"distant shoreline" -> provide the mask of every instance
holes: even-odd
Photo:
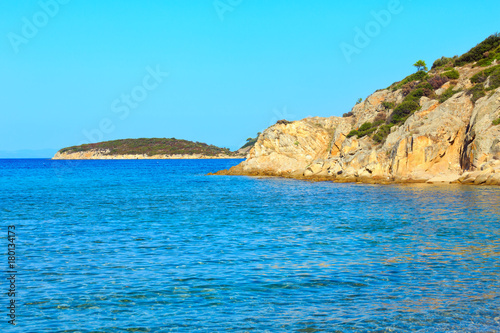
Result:
[[[208,145],[204,143],[172,138],[142,138],[140,139],[124,139],[70,147],[64,148],[60,150],[53,156],[52,160],[117,160],[160,159],[244,159],[251,147],[242,147],[237,151],[233,152],[226,148],[222,148],[212,145]]]
[[[106,155],[98,153],[92,152],[81,152],[77,153],[73,153],[65,154],[58,153],[51,159],[54,160],[155,160],[178,159],[176,160],[185,159],[189,159],[193,160],[202,159],[244,159],[246,156],[237,155],[233,156],[227,155],[221,155],[211,156],[194,154],[194,155],[185,154],[173,155],[151,155],[153,156],[145,155]]]

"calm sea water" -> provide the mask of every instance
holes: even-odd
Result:
[[[212,177],[204,174],[237,164],[237,160],[88,161],[0,160],[1,268],[7,268],[7,225],[15,225],[17,252],[17,327],[7,324],[7,282],[2,278],[0,331],[5,332],[322,332],[500,332],[500,187],[436,186],[380,186],[353,184],[315,183],[274,178]]]

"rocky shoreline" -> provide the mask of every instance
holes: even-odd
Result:
[[[493,170],[470,172],[466,172],[461,175],[450,174],[448,175],[440,175],[427,179],[397,178],[386,178],[349,176],[345,177],[339,176],[326,176],[316,175],[306,176],[298,174],[278,174],[271,172],[250,172],[244,171],[239,165],[228,170],[221,170],[217,172],[207,174],[211,176],[246,176],[260,178],[271,178],[273,177],[300,180],[312,182],[324,182],[328,181],[338,183],[358,183],[384,185],[397,184],[451,184],[474,185],[500,185],[500,168]]]
[[[281,121],[267,129],[262,133],[244,161],[231,169],[219,171],[213,175],[273,176],[316,181],[357,182],[383,184],[396,183],[410,183],[500,185],[500,96],[500,88],[488,89],[488,80],[484,83],[488,93],[477,99],[472,92],[475,88],[471,78],[486,68],[466,65],[456,69],[460,78],[447,82],[427,96],[418,97],[416,101],[418,108],[397,124],[391,124],[395,106],[403,104],[422,82],[417,81],[397,89],[391,88],[377,91],[355,107],[344,117],[313,117],[293,122]],[[382,130],[387,130],[384,138],[377,137]],[[376,128],[367,126],[378,122],[383,124]],[[432,76],[439,76],[443,71],[435,70]],[[453,94],[447,98],[442,98],[447,91]],[[363,128],[367,129],[368,134],[361,133]]]

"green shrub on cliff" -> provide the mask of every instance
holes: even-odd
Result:
[[[408,117],[410,115],[415,111],[419,109],[420,109],[420,104],[417,102],[412,100],[410,101],[406,101],[400,104],[394,111],[391,115],[390,118],[390,123],[393,124],[398,124],[404,122]]]
[[[414,90],[405,97],[404,101],[407,102],[413,101],[415,102],[419,102],[420,98],[425,95],[424,90],[425,89],[419,88],[421,89],[416,89]]]
[[[461,91],[462,90],[453,90],[454,88],[454,86],[451,86],[445,90],[440,96],[439,101],[441,103],[443,103],[457,93]]]
[[[248,141],[239,149],[243,149],[249,147],[254,146],[257,141],[259,136],[260,136],[261,132],[258,132],[256,137],[254,138],[249,138],[245,141]]]
[[[383,143],[391,131],[391,128],[395,125],[391,124],[387,124],[387,125],[380,126],[377,132],[374,134],[373,139],[375,142],[379,143]]]
[[[385,101],[381,103],[383,104],[382,105],[385,109],[390,110],[388,109],[393,109],[395,108],[395,104],[393,102],[389,102]]]
[[[483,83],[487,81],[488,77],[490,77],[490,87],[492,87],[492,89],[497,89],[500,84],[500,65],[496,65],[480,72],[475,75],[470,79],[472,83]]]
[[[385,119],[381,119],[374,121],[374,123],[372,125],[373,128],[375,128],[385,123]]]
[[[357,130],[351,130],[347,135],[346,137],[349,138],[353,136],[357,136],[359,134]]]
[[[369,135],[376,131],[378,125],[373,124],[369,122],[366,122],[360,126],[358,130],[354,130],[350,131],[348,135],[345,137],[349,138],[353,136],[358,136],[356,137],[361,138],[367,135]]]
[[[420,83],[414,88],[417,89],[427,89],[432,91],[433,90],[435,89],[433,87],[429,82],[425,81]]]
[[[449,79],[458,79],[460,75],[458,71],[454,69],[447,71],[443,73],[442,72],[442,76],[444,76],[448,78]]]
[[[499,68],[490,76],[490,80],[488,90],[493,90],[498,88],[499,86],[500,88],[500,68]]]
[[[471,96],[471,101],[474,103],[479,99],[486,96],[486,91],[497,89],[500,85],[500,65],[497,65],[480,72],[475,75],[471,78],[471,82],[477,84],[469,90],[467,94]],[[487,88],[485,86],[487,83]]]
[[[489,66],[496,60],[500,60],[500,47],[499,47],[493,51],[489,51],[484,54],[485,58],[482,59],[477,62],[476,65],[484,67]]]
[[[369,122],[365,122],[367,123],[362,124],[358,130],[358,131],[363,132],[369,130],[372,126],[373,125]]]
[[[462,66],[468,63],[475,62],[488,57],[485,57],[485,53],[489,51],[493,51],[500,46],[500,34],[497,33],[490,36],[470,50],[464,54],[454,61],[454,66]]]
[[[492,124],[496,126],[496,125],[500,125],[500,118],[497,119],[492,121]]]
[[[427,78],[428,76],[427,72],[423,71],[419,71],[415,73],[408,76],[401,81],[392,85],[392,90],[394,91],[402,88],[405,84],[416,81],[421,81]]]
[[[419,99],[424,96],[430,98],[434,98],[435,96],[434,90],[431,84],[427,82],[422,82],[414,87],[406,96],[403,102],[408,102],[412,101],[417,103],[421,100]]]
[[[431,70],[437,68],[442,67],[446,65],[452,64],[454,60],[455,59],[458,57],[456,56],[453,58],[452,58],[444,57],[444,56],[439,59],[436,60],[433,64],[431,68]]]
[[[482,83],[478,83],[467,92],[471,97],[471,101],[474,103],[479,99],[487,95],[485,91],[484,86]]]
[[[427,71],[428,69],[426,64],[425,61],[421,60],[419,60],[414,64],[412,65],[417,68],[417,71]]]

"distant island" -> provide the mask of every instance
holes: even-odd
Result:
[[[311,117],[298,121],[280,121],[263,132],[250,151],[246,160],[228,170],[220,170],[216,175],[276,176],[300,179],[345,182],[387,183],[398,182],[456,183],[482,185],[500,185],[500,34],[493,34],[463,55],[437,59],[429,71],[425,62],[421,60],[415,61],[416,72],[386,88],[378,90],[364,100],[360,98],[350,112],[346,112],[342,117]]]
[[[233,152],[227,148],[222,148],[204,143],[190,141],[172,138],[141,138],[139,139],[127,139],[88,144],[63,148],[56,153],[53,159],[62,159],[66,160],[81,159],[232,159],[243,158],[253,145],[249,139],[245,145],[238,150]]]

